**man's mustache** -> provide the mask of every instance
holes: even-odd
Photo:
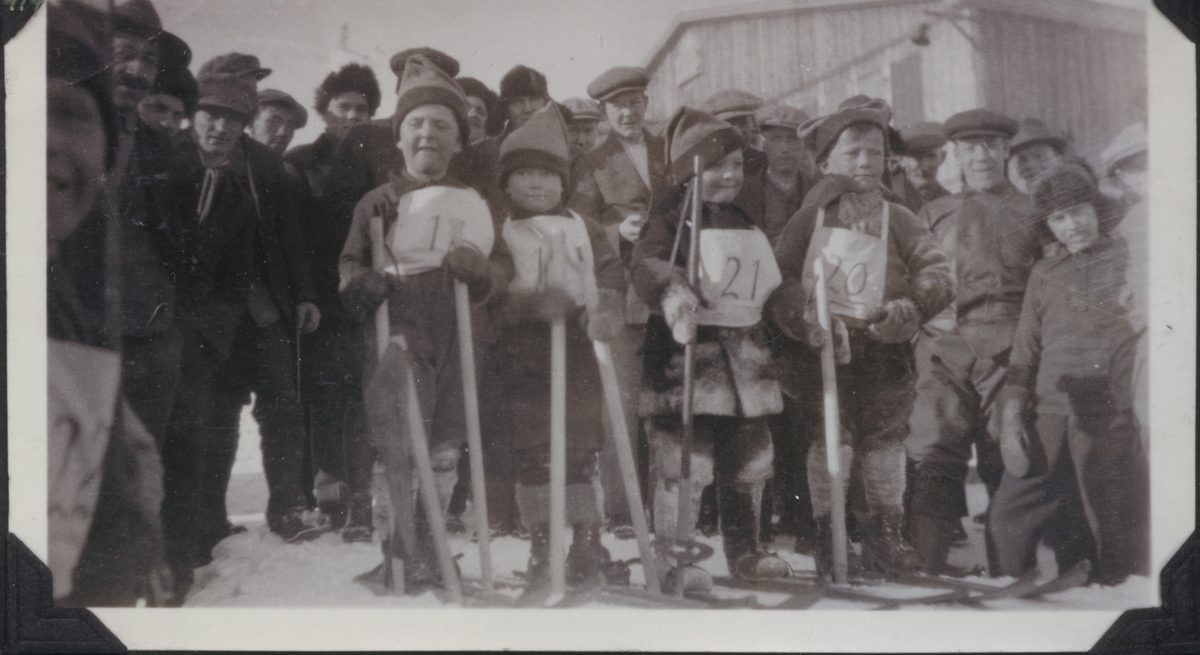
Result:
[[[147,79],[129,74],[118,74],[114,81],[115,85],[119,86],[123,86],[133,90],[148,91],[151,89],[151,84]]]

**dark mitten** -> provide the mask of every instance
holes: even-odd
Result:
[[[610,289],[599,289],[599,302],[595,310],[586,314],[588,337],[594,341],[609,342],[613,341],[619,337],[624,328],[624,296],[617,291]]]
[[[492,276],[489,261],[481,252],[471,246],[460,246],[448,252],[443,259],[442,266],[457,280],[467,284],[472,296],[476,298],[485,296],[491,291],[492,283]]]
[[[911,340],[916,334],[923,323],[920,308],[909,298],[899,298],[887,302],[884,307],[885,313],[881,320],[870,325],[867,329],[867,333],[870,338],[883,343],[899,343]]]
[[[340,295],[343,305],[351,312],[361,317],[374,310],[387,296],[390,286],[387,275],[371,269],[365,269],[357,278],[349,282],[345,288],[340,291]]]

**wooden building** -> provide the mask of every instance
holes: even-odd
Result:
[[[1145,12],[1134,4],[1079,0],[779,0],[681,14],[643,65],[651,74],[649,119],[661,120],[681,104],[696,106],[708,95],[732,87],[800,108],[814,116],[832,112],[842,100],[858,93],[887,100],[894,109],[893,123],[899,127],[925,120],[942,121],[955,112],[985,106],[1016,118],[1037,117],[1072,137],[1078,153],[1092,160],[1125,125],[1146,118],[1146,59]]]

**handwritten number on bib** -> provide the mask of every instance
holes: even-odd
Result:
[[[739,258],[735,257],[727,257],[726,262],[726,268],[731,260],[734,264],[734,271],[725,288],[723,289],[720,297],[732,297],[739,300],[739,298],[736,293],[729,290],[737,280],[738,275],[740,274],[741,262]]]

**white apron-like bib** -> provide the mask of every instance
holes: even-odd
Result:
[[[824,226],[825,208],[819,208],[816,224],[803,269],[802,287],[807,297],[811,297],[816,285],[816,277],[812,263],[819,257],[824,260],[828,305],[831,313],[849,321],[848,326],[861,325],[872,319],[883,304],[887,265],[890,204],[886,200],[883,204],[880,237],[875,237],[860,231]]]
[[[697,320],[700,325],[737,328],[753,326],[761,321],[763,306],[770,295],[782,283],[782,277],[767,236],[759,228],[749,229],[704,229],[700,231],[699,256],[699,287],[707,305],[697,309]]]
[[[398,199],[397,216],[385,238],[390,259],[383,270],[400,276],[413,275],[440,268],[447,252],[462,245],[472,246],[488,258],[494,245],[495,234],[491,214],[486,202],[474,190],[442,186],[424,187],[408,193]]]
[[[514,220],[510,218],[502,226],[502,236],[511,253],[514,265],[514,275],[508,289],[513,292],[527,292],[555,288],[563,289],[580,306],[593,310],[599,302],[592,247],[585,223],[578,213],[571,211],[572,217],[545,215]]]

